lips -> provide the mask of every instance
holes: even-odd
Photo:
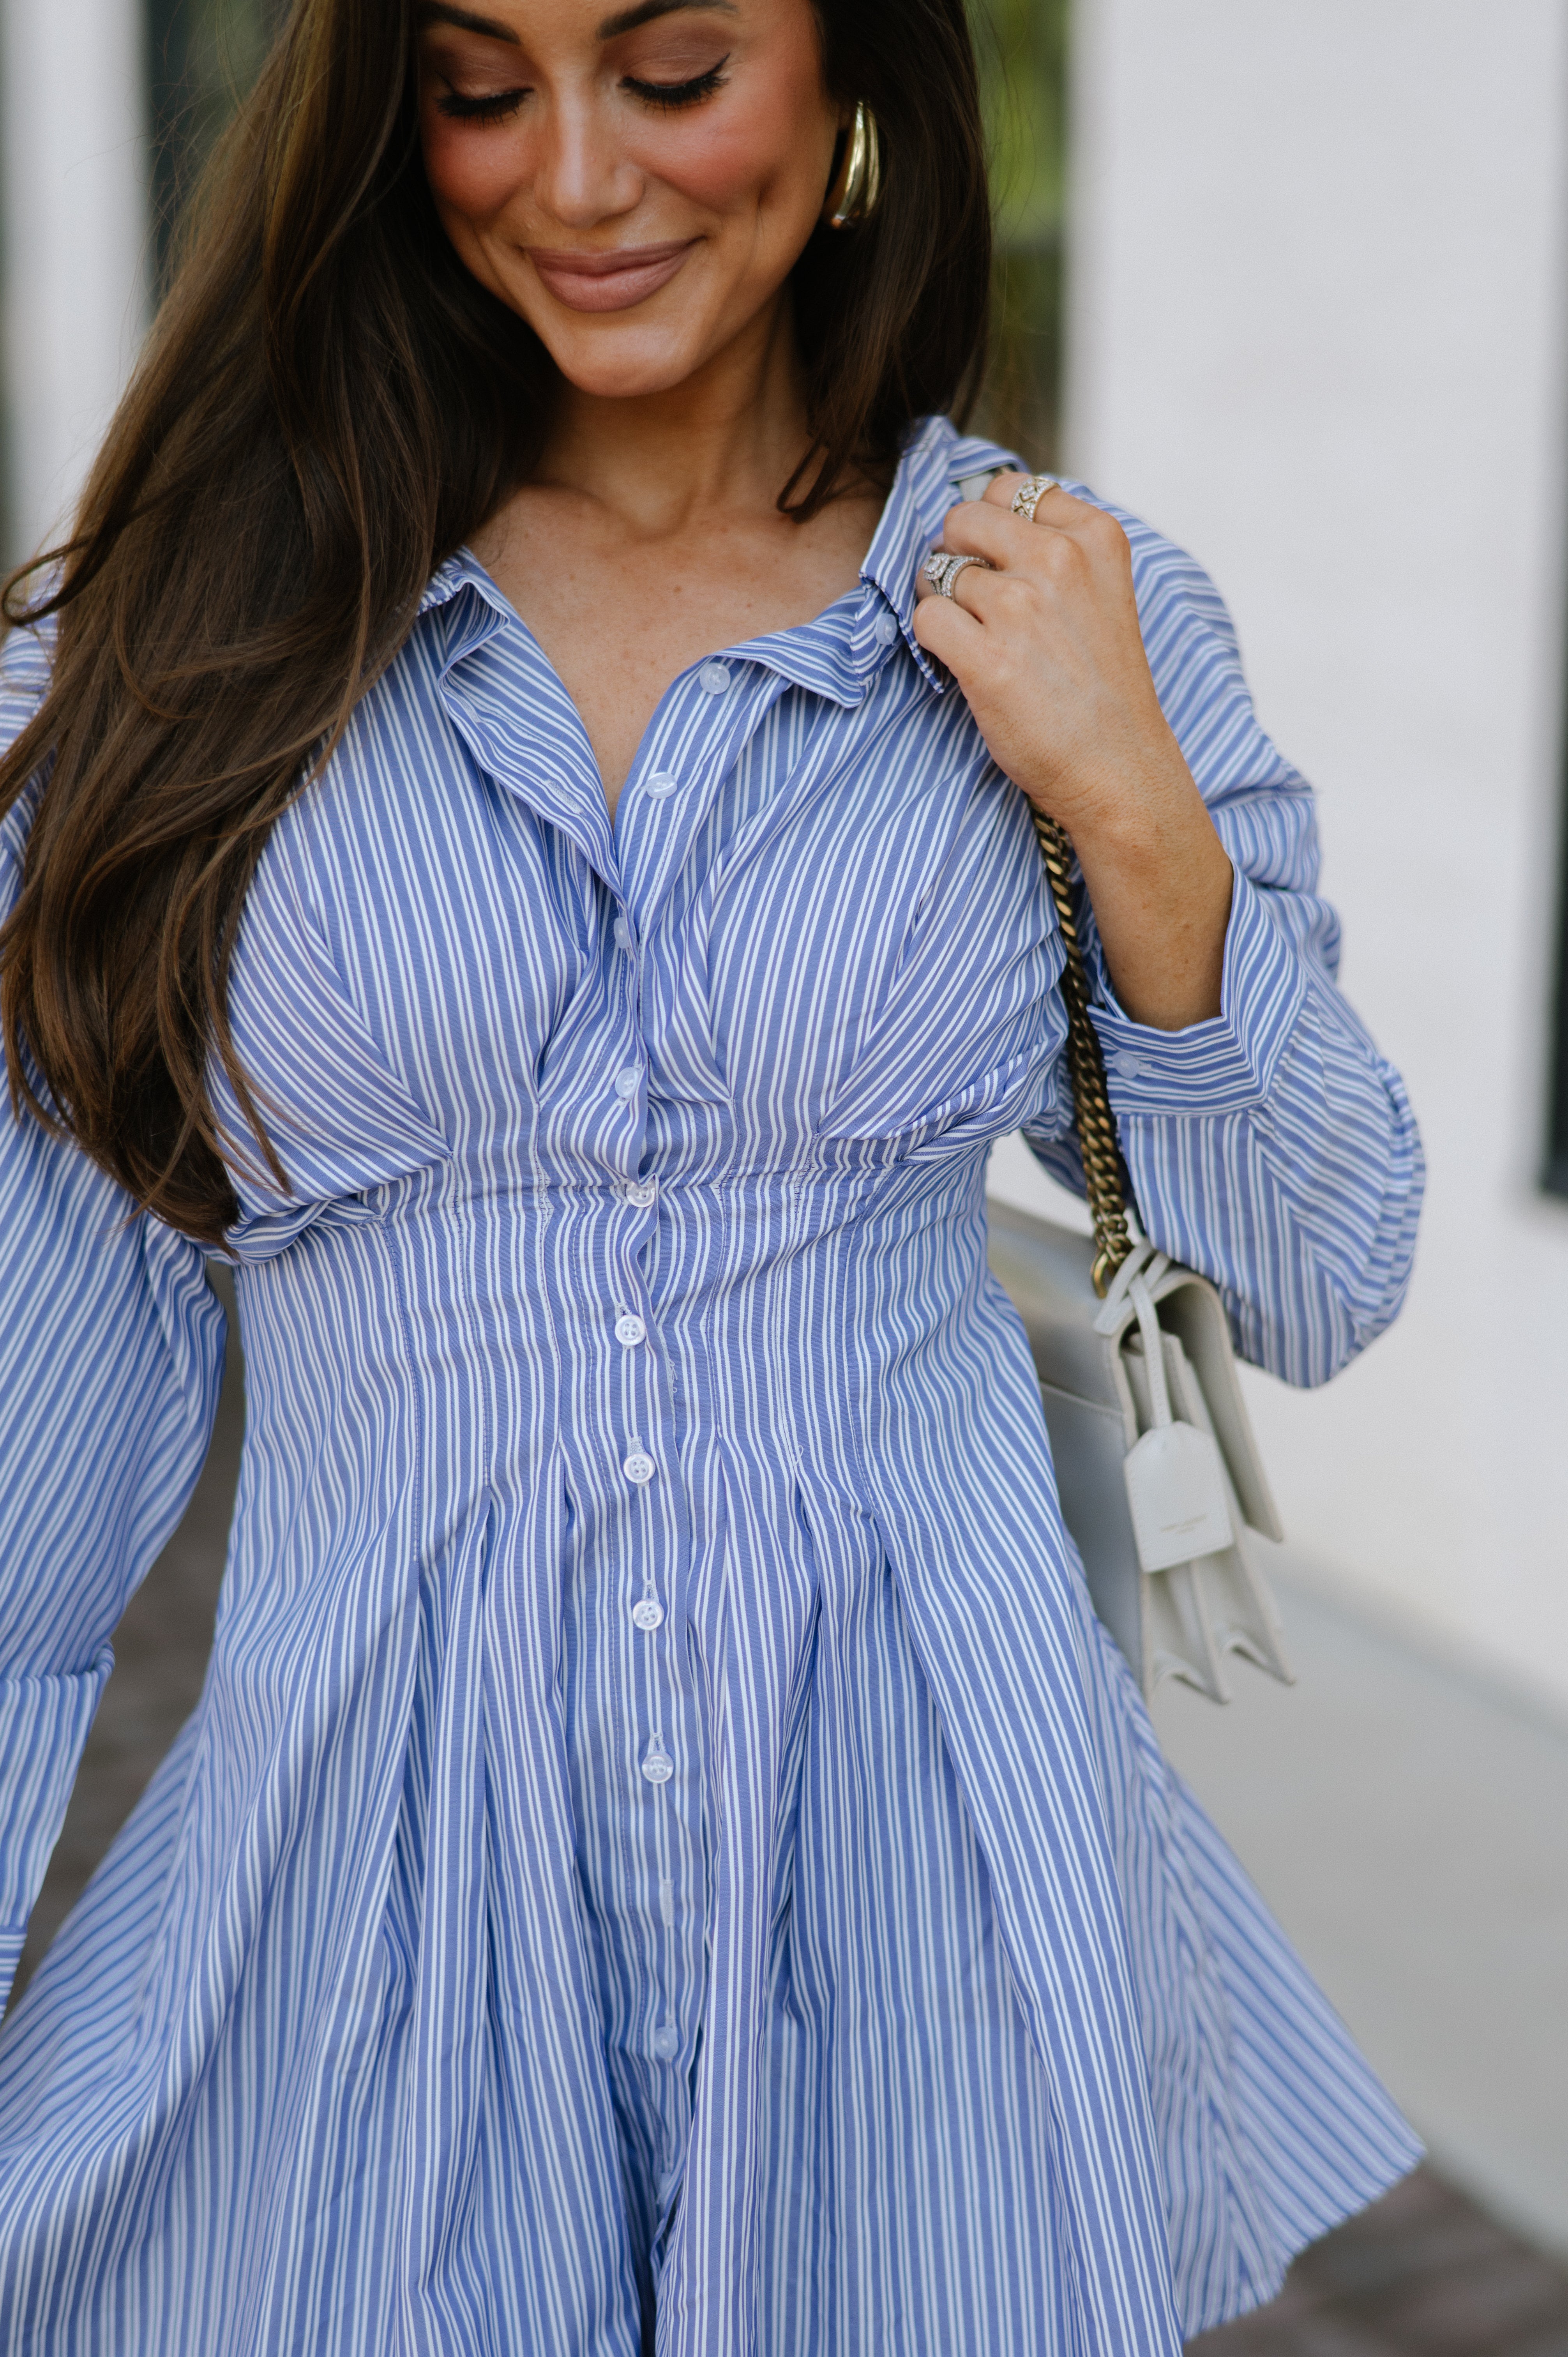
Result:
[[[583,312],[610,312],[628,307],[645,299],[672,279],[698,241],[689,240],[595,253],[529,248],[530,259],[546,289],[565,307]]]

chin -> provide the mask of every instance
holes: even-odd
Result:
[[[599,399],[628,399],[652,396],[674,390],[697,372],[707,355],[699,341],[632,331],[593,337],[546,334],[536,320],[534,325],[562,377],[582,394]]]

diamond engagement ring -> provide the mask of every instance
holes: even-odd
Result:
[[[958,576],[966,566],[978,565],[984,569],[994,569],[985,558],[973,555],[935,553],[926,560],[923,569],[926,578],[931,582],[941,596],[950,600],[954,595],[954,585]]]
[[[1011,500],[1011,511],[1033,522],[1037,502],[1046,491],[1058,487],[1056,479],[1047,476],[1032,475],[1024,479]]]

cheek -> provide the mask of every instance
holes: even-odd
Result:
[[[769,86],[765,94],[662,124],[637,145],[637,159],[645,170],[699,205],[724,213],[797,195],[820,199],[819,178],[825,184],[832,135],[824,116],[822,139],[812,136],[821,107],[812,75],[800,91]]]
[[[455,124],[437,112],[422,123],[422,145],[428,183],[441,210],[480,221],[501,210],[527,176],[528,161],[522,145],[503,124],[477,132],[471,125]]]

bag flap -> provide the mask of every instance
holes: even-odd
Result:
[[[990,1266],[1022,1319],[1041,1380],[1097,1405],[1122,1409],[1123,1403],[1111,1372],[1111,1353],[1093,1328],[1099,1304],[1090,1275],[1096,1249],[1093,1240],[993,1200],[988,1204]]]
[[[1162,1325],[1178,1336],[1201,1390],[1246,1523],[1262,1535],[1279,1542],[1284,1535],[1240,1386],[1228,1320],[1218,1291],[1208,1280],[1185,1267],[1172,1266],[1153,1289]]]

